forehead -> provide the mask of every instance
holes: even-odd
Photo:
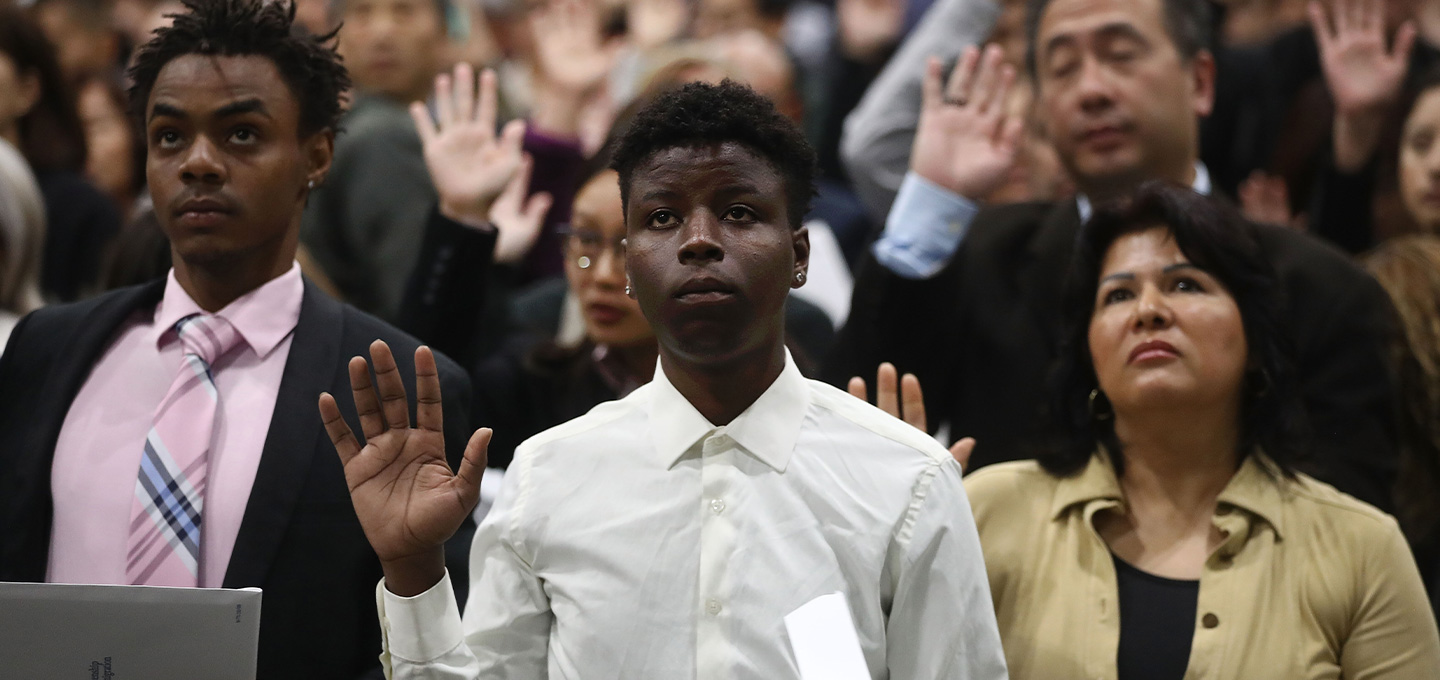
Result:
[[[1157,226],[1119,236],[1108,248],[1101,270],[1102,276],[1122,272],[1139,272],[1160,269],[1174,264],[1189,263],[1188,259],[1180,248],[1169,228],[1162,226]]]
[[[742,144],[733,141],[718,144],[668,147],[654,152],[638,165],[630,181],[630,192],[642,191],[642,187],[659,184],[670,190],[686,189],[685,193],[704,193],[715,188],[715,181],[754,183],[756,189],[766,189],[778,194],[782,190],[780,173],[769,160]],[[777,200],[784,197],[776,194]]]
[[[200,115],[220,108],[229,103],[241,100],[259,100],[273,117],[289,116],[292,120],[298,116],[298,103],[272,60],[259,55],[221,56],[190,54],[171,60],[158,73],[146,110],[148,119],[157,104],[179,109],[193,115]]]
[[[1440,87],[1434,87],[1427,90],[1417,98],[1413,107],[1406,121],[1406,128],[1414,128],[1418,126],[1434,127],[1440,120]]]
[[[1043,11],[1036,35],[1037,47],[1042,51],[1050,42],[1059,38],[1079,38],[1086,34],[1119,26],[1129,26],[1142,35],[1153,40],[1160,40],[1165,38],[1163,3],[1167,0],[1052,0]]]

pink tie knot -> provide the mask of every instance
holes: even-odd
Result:
[[[214,362],[219,359],[236,346],[241,339],[239,332],[226,320],[218,316],[196,313],[181,319],[175,327],[187,354],[197,355],[208,366],[213,366]]]

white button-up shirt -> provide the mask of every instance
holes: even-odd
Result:
[[[582,678],[586,680],[783,679],[800,677],[782,618],[817,597],[840,591],[849,604],[869,677],[880,679],[1001,679],[1007,676],[977,533],[957,465],[940,445],[913,427],[835,388],[804,378],[788,359],[783,373],[754,404],[727,426],[713,426],[657,371],[651,384],[527,441],[518,449],[497,504],[479,528],[472,548],[470,595],[462,624],[448,578],[416,598],[398,598],[381,587],[379,597],[387,666],[396,678]]]

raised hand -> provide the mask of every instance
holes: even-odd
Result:
[[[922,107],[911,157],[911,170],[927,180],[971,200],[980,200],[1004,182],[1007,173],[1016,161],[1023,122],[1007,112],[1006,99],[1015,77],[1014,68],[1003,63],[1003,52],[998,45],[989,45],[982,53],[974,47],[967,48],[942,91],[941,65],[937,59],[929,59],[922,87]]]
[[[868,62],[883,56],[883,52],[898,41],[903,28],[906,3],[902,0],[836,0],[836,12],[840,44],[845,56],[860,62]]]
[[[490,221],[498,229],[494,257],[497,262],[510,263],[518,261],[527,254],[540,233],[545,215],[553,201],[550,194],[542,191],[527,197],[534,161],[528,155],[523,158],[518,171],[493,203],[489,213]]]
[[[441,213],[451,219],[475,227],[488,224],[491,206],[519,172],[522,162],[523,122],[511,121],[497,137],[495,127],[498,106],[495,75],[488,69],[480,75],[477,95],[473,68],[463,62],[454,68],[453,75],[441,74],[435,80],[436,124],[422,103],[412,103],[410,112],[422,141],[427,168],[439,196]]]
[[[629,38],[637,49],[645,50],[660,46],[679,37],[685,32],[690,15],[690,8],[686,0],[629,0],[626,4],[626,18]]]
[[[1320,49],[1322,66],[1327,85],[1336,105],[1335,151],[1337,164],[1342,170],[1356,171],[1367,162],[1377,143],[1386,111],[1397,99],[1403,84],[1416,34],[1415,23],[1407,21],[1397,30],[1393,44],[1388,49],[1385,33],[1383,0],[1334,0],[1332,22],[1321,4],[1313,1],[1306,7]]]
[[[372,386],[369,366],[363,357],[353,357],[348,365],[355,407],[366,441],[362,448],[343,417],[333,396],[322,392],[318,407],[327,432],[340,457],[357,516],[384,569],[388,590],[400,596],[411,596],[424,592],[440,580],[444,572],[443,546],[477,504],[491,430],[479,429],[469,441],[458,473],[452,471],[445,458],[440,382],[433,354],[424,346],[415,352],[417,410],[415,426],[411,427],[405,388],[391,351],[384,341],[376,340],[370,349],[377,380]]]
[[[876,406],[887,413],[902,420],[923,432],[927,432],[927,422],[922,390],[918,377],[907,373],[897,381],[897,371],[893,364],[884,361],[877,370],[876,383]],[[956,442],[948,450],[964,470],[968,465],[968,461],[976,443],[973,438],[966,437]],[[847,392],[863,401],[868,401],[867,386],[863,378],[855,376],[847,383]]]

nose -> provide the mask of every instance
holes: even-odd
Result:
[[[1081,108],[1088,112],[1096,112],[1108,108],[1113,102],[1113,96],[1109,74],[1098,59],[1085,58],[1082,63],[1077,87]]]
[[[1173,322],[1173,313],[1164,296],[1156,286],[1147,284],[1142,289],[1134,309],[1133,328],[1137,331],[1162,329],[1170,326]]]
[[[682,264],[692,264],[712,261],[717,262],[724,259],[724,252],[720,240],[720,223],[708,210],[698,210],[694,216],[685,223],[684,240],[679,251],[679,259]]]
[[[200,182],[212,184],[223,184],[227,177],[227,172],[216,147],[206,135],[199,135],[186,151],[186,154],[179,168],[182,180],[187,183]]]
[[[623,288],[625,284],[625,269],[624,250],[610,247],[605,247],[600,249],[593,267],[593,280],[597,285],[618,290]]]

